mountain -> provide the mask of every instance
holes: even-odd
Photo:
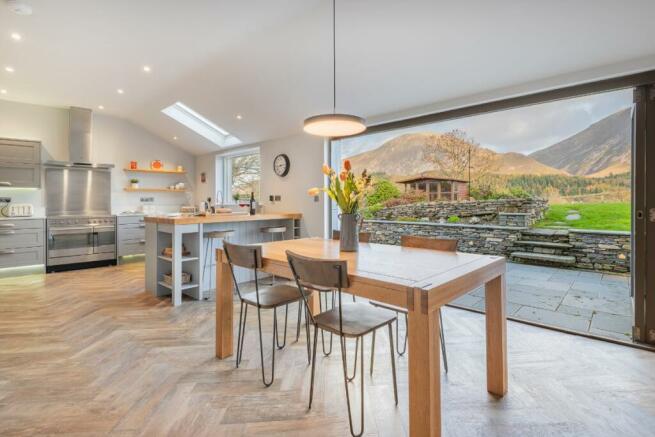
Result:
[[[538,161],[521,153],[509,152],[497,154],[497,159],[493,173],[505,175],[568,175],[566,171],[560,170],[541,163]]]
[[[423,152],[425,145],[438,139],[441,134],[426,132],[404,134],[387,141],[377,148],[353,156],[349,158],[356,173],[366,169],[371,173],[383,173],[392,178],[411,175],[429,171],[440,171],[434,164],[427,161],[423,158]],[[494,161],[492,172],[497,174],[512,175],[524,174],[541,175],[566,175],[565,171],[556,169],[543,164],[532,158],[518,153],[496,153],[484,148]]]
[[[576,134],[544,149],[532,153],[528,155],[541,163],[567,172],[574,175],[587,176],[609,175],[608,169],[614,168],[615,172],[620,170],[629,171],[631,156],[631,136],[632,128],[630,108],[626,108],[602,119]]]

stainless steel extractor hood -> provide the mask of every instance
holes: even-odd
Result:
[[[96,168],[105,169],[114,167],[114,164],[100,164],[91,162],[92,142],[92,131],[93,113],[91,109],[75,107],[70,107],[69,112],[69,157],[68,161],[50,161],[46,162],[46,166]]]

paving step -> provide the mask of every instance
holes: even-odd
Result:
[[[525,260],[532,261],[545,262],[549,263],[556,264],[572,265],[576,263],[576,258],[573,256],[569,256],[546,254],[530,252],[512,252],[510,255],[511,258],[515,260]]]
[[[573,247],[571,244],[545,241],[527,240],[517,240],[514,244],[522,245],[543,247],[559,249],[569,249]]]

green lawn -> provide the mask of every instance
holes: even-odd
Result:
[[[545,215],[545,218],[534,225],[537,227],[561,227],[583,229],[606,230],[630,231],[631,223],[631,203],[573,203],[571,204],[559,204],[551,205]],[[576,211],[580,214],[581,218],[577,220],[567,220],[566,216],[570,214],[570,211]]]

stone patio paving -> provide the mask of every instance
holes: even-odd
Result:
[[[633,323],[632,300],[630,296],[630,280],[628,276],[508,263],[507,284],[507,315],[515,318],[625,341],[631,341],[631,332]],[[452,303],[456,306],[484,310],[484,290],[479,288],[461,297]]]

